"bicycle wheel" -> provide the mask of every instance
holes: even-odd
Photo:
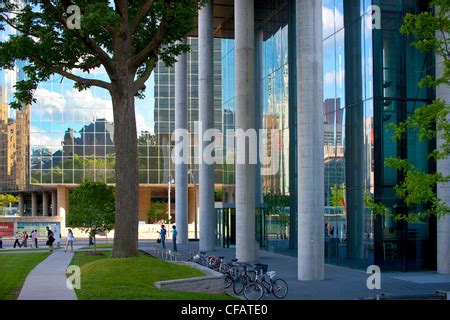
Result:
[[[259,300],[263,297],[264,293],[264,288],[259,283],[253,282],[252,283],[248,283],[245,287],[243,291],[244,297],[248,300]]]
[[[241,275],[236,278],[233,284],[233,292],[237,295],[242,295],[244,288],[248,283],[248,281],[246,277]]]
[[[225,274],[224,279],[224,285],[225,289],[229,288],[233,283],[233,280],[231,276],[229,275],[231,274]]]
[[[272,288],[272,292],[274,296],[280,299],[283,298],[287,295],[288,291],[288,286],[286,282],[282,279],[276,279],[273,283]]]

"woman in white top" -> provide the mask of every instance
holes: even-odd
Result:
[[[73,251],[73,242],[74,244],[75,239],[73,235],[73,233],[71,229],[68,229],[67,242],[65,252],[66,252],[70,244],[71,250],[72,253]]]

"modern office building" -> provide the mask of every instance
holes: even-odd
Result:
[[[385,1],[377,0],[244,0],[211,0],[199,13],[198,27],[188,37],[193,50],[170,69],[159,63],[149,81],[146,99],[137,102],[140,178],[140,220],[146,220],[146,213],[155,201],[167,202],[168,184],[175,178],[174,208],[188,206],[187,223],[195,221],[193,199],[199,207],[200,249],[211,250],[215,245],[235,247],[237,258],[243,261],[256,260],[258,248],[298,256],[298,278],[302,280],[324,279],[324,263],[362,269],[375,264],[386,270],[437,270],[442,273],[450,273],[449,261],[450,225],[449,219],[419,221],[414,223],[397,222],[387,217],[377,217],[363,204],[366,194],[399,213],[409,213],[403,203],[395,197],[394,186],[403,179],[396,171],[384,166],[384,159],[391,157],[406,158],[425,172],[433,172],[437,166],[426,156],[435,146],[435,141],[419,142],[414,132],[409,132],[404,139],[394,142],[387,125],[405,120],[414,109],[448,93],[417,87],[421,77],[435,74],[435,57],[421,53],[410,45],[413,40],[399,33],[403,16],[408,12],[416,13],[428,10],[428,1],[412,0]],[[31,107],[30,148],[31,177],[33,185],[42,188],[42,197],[31,196],[34,212],[50,213],[48,196],[52,194],[52,211],[63,223],[69,190],[86,178],[114,184],[114,134],[110,99],[104,90],[94,88],[80,93],[72,89],[70,81],[55,79],[40,86],[36,94],[37,103]],[[262,146],[264,163],[250,164],[231,163],[179,166],[170,162],[170,133],[177,128],[187,128],[191,133],[191,156],[207,147],[197,141],[202,131],[195,131],[194,124],[198,120],[205,124],[202,130],[213,128],[221,131],[216,140],[222,140],[216,152],[219,158],[236,160],[251,148],[235,149],[225,135],[227,129],[267,129],[268,133]],[[177,226],[183,230],[187,225],[176,217]],[[267,170],[268,163],[275,165],[276,171]],[[194,194],[194,185],[200,186]]]

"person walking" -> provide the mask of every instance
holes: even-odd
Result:
[[[34,230],[32,230],[30,236],[31,241],[30,246],[32,249],[34,242],[33,238],[34,234]]]
[[[48,239],[46,243],[46,244],[49,248],[50,252],[53,252],[53,244],[55,240],[53,231],[47,226],[46,228],[47,230],[47,235]]]
[[[16,232],[15,236],[15,240],[13,248],[14,247],[15,249],[18,244],[19,248],[21,248],[21,244],[19,240],[20,238],[20,233],[18,232]]]
[[[161,225],[160,235],[162,248],[165,250],[166,249],[165,245],[165,241],[167,230],[166,230],[164,225]]]
[[[36,244],[35,245],[35,248],[38,248],[38,232],[39,231],[35,230],[34,231],[32,234],[32,243]]]
[[[73,252],[73,244],[75,240],[74,235],[73,237],[73,233],[71,229],[68,229],[67,242],[65,252],[68,250],[69,244],[71,248],[71,252]]]
[[[91,246],[95,245],[94,244],[93,238],[91,234],[89,234],[89,244],[87,245]]]
[[[177,237],[178,231],[177,233],[176,226],[174,225],[172,226],[173,232],[172,230],[173,242],[173,249],[176,253],[177,249],[177,242],[176,244]]]
[[[28,248],[27,247],[28,235],[26,231],[24,231],[22,238],[22,247]]]

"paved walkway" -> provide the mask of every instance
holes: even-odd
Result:
[[[77,300],[77,298],[74,290],[67,288],[66,270],[72,259],[74,253],[65,252],[62,250],[55,250],[51,255],[32,270],[27,277],[17,300]]]
[[[339,300],[374,299],[378,294],[385,293],[395,295],[415,295],[434,294],[436,290],[450,291],[450,277],[438,275],[434,272],[406,273],[382,273],[381,284],[381,290],[368,290],[366,283],[369,275],[362,271],[330,265],[325,265],[325,281],[297,281],[297,259],[293,257],[262,251],[260,251],[260,262],[268,265],[270,270],[276,271],[278,276],[286,280],[289,286],[289,292],[286,299],[295,300]],[[66,288],[66,270],[72,259],[73,253],[67,253],[62,250],[57,250],[41,263],[28,275],[18,299],[23,300],[77,300],[74,290]],[[185,245],[178,245],[181,260],[188,257],[189,251],[198,251],[198,243],[190,243]],[[218,248],[214,251],[208,252],[210,254],[230,259],[235,257],[235,249],[228,249]],[[153,252],[152,247],[161,247],[152,242],[140,243],[140,249],[149,252]],[[169,240],[166,245],[168,249],[172,247]],[[264,299],[275,299],[272,295]],[[78,245],[75,250],[80,249]]]
[[[289,291],[286,299],[295,300],[341,300],[374,299],[382,293],[391,294],[395,296],[406,295],[434,295],[436,290],[450,291],[450,277],[436,274],[435,272],[405,273],[400,272],[396,273],[382,273],[381,278],[381,290],[369,290],[367,287],[367,280],[370,275],[363,271],[325,264],[325,279],[322,281],[301,281],[297,280],[297,258],[264,251],[260,251],[260,263],[268,264],[268,269],[276,271],[278,276],[286,280],[289,287]],[[188,256],[189,251],[198,251],[198,243],[191,243],[184,245],[178,245],[178,252],[181,259]],[[216,256],[223,256],[227,259],[231,259],[235,257],[235,249],[230,249],[216,248],[216,250],[207,253]],[[140,248],[145,251],[154,252],[151,247],[161,247],[153,242],[153,244],[141,245]],[[171,241],[165,243],[168,250],[172,248]],[[272,296],[269,296],[264,299],[276,299]]]

